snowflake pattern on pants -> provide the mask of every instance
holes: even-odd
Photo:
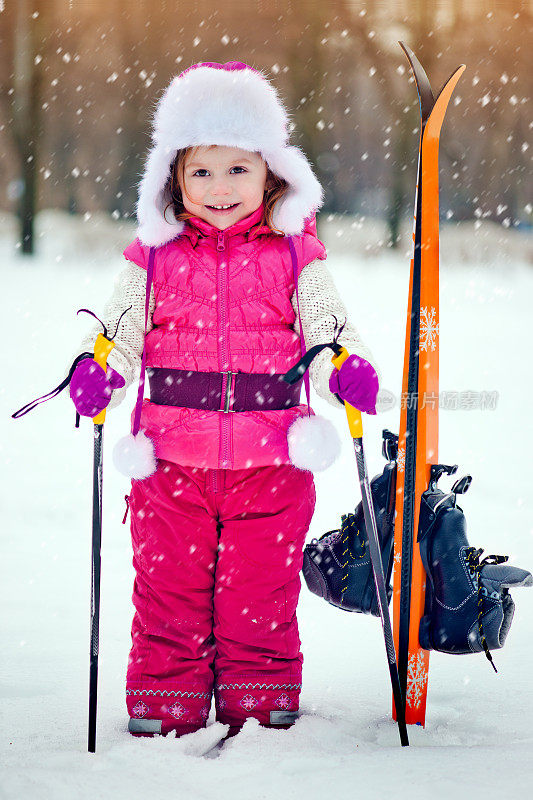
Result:
[[[250,711],[256,706],[258,705],[258,701],[251,695],[244,695],[240,702],[240,706],[244,708],[245,710]]]
[[[407,692],[407,704],[412,708],[418,708],[423,697],[426,691],[428,677],[427,670],[426,659],[423,652],[419,651],[410,656],[408,661]]]
[[[291,706],[291,701],[287,694],[282,694],[277,698],[275,702],[278,707],[282,709],[287,709]]]
[[[145,703],[139,700],[132,710],[136,717],[144,717],[149,710]]]
[[[169,713],[176,719],[180,719],[186,712],[186,709],[179,703],[177,702],[168,708]]]
[[[439,324],[436,319],[436,311],[434,307],[429,308],[423,307],[420,313],[420,351],[435,351],[437,344],[437,338],[439,334]]]
[[[209,707],[206,705],[201,708],[199,714],[200,712],[200,717],[205,720],[208,718],[209,714]]]

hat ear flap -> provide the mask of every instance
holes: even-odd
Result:
[[[149,152],[143,176],[139,186],[139,196],[136,208],[137,217],[139,224],[137,236],[144,245],[157,247],[169,241],[181,233],[184,227],[184,223],[175,219],[172,214],[164,216],[165,209],[171,198],[167,187],[169,179],[169,171],[175,157],[175,151],[171,151],[162,145],[155,145]]]
[[[292,146],[287,146],[278,151],[263,154],[271,170],[289,184],[289,190],[281,200],[275,206],[273,216],[273,225],[287,235],[302,235],[305,222],[322,204],[323,191],[306,158],[299,148]]]

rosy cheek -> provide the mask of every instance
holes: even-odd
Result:
[[[182,195],[189,203],[196,204],[201,204],[201,192],[197,186],[186,186],[185,195],[182,191]]]

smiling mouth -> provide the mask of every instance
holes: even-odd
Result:
[[[230,212],[240,204],[235,202],[234,204],[222,205],[205,205],[210,210],[218,214],[226,213]]]

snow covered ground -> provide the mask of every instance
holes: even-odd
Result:
[[[1,392],[2,426],[1,651],[2,701],[0,797],[52,800],[162,796],[197,799],[322,798],[327,795],[371,798],[402,797],[415,792],[441,798],[528,796],[533,776],[532,718],[533,592],[520,588],[513,594],[518,607],[506,648],[493,654],[500,673],[496,676],[482,655],[459,657],[432,654],[426,729],[410,728],[411,748],[401,750],[390,714],[389,680],[379,620],[342,613],[302,590],[299,618],[305,658],[301,718],[289,732],[260,729],[253,721],[212,760],[199,756],[219,725],[182,739],[134,739],[126,733],[124,678],[130,639],[132,570],[128,527],[121,525],[127,481],[115,472],[110,459],[112,445],[126,431],[134,394],[107,419],[105,447],[101,633],[97,755],[86,753],[88,680],[92,423],[73,429],[74,414],[66,393],[18,421],[9,419],[14,410],[57,384],[88,323],[74,313],[80,306],[100,310],[122,263],[121,249],[131,239],[131,229],[94,218],[85,225],[52,211],[40,217],[39,256],[25,260],[15,253],[13,220],[1,220],[0,261],[3,300],[4,386]],[[471,543],[490,552],[509,554],[516,565],[533,569],[533,535],[530,463],[532,393],[530,327],[533,269],[527,262],[525,234],[507,232],[508,247],[502,245],[500,230],[486,224],[445,230],[441,286],[441,390],[500,393],[495,410],[442,410],[439,457],[475,477],[464,502]],[[331,251],[329,266],[353,318],[380,363],[384,386],[397,396],[401,381],[409,260],[380,248],[374,231],[364,226],[352,248],[334,220],[324,226]],[[318,500],[309,538],[333,528],[358,501],[355,465],[342,414],[315,397],[314,408],[333,420],[345,442],[341,461],[316,479]],[[380,429],[399,429],[399,405],[366,422],[367,457],[372,475],[381,470]],[[366,250],[365,236],[375,244]]]

